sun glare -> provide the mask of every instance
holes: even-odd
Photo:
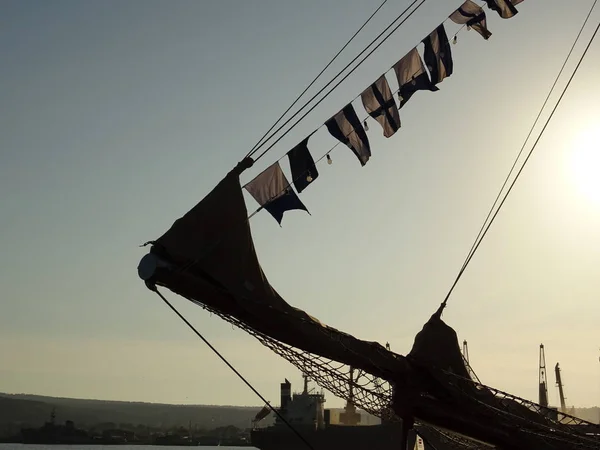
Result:
[[[584,131],[576,138],[572,145],[571,152],[571,167],[573,180],[577,188],[586,198],[600,206],[600,124],[595,127]]]

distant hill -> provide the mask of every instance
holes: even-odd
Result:
[[[6,429],[24,426],[40,426],[49,419],[52,410],[56,407],[56,422],[71,420],[78,426],[85,427],[101,424],[118,426],[128,425],[129,427],[140,425],[159,428],[169,428],[181,426],[187,427],[190,422],[194,427],[209,429],[230,425],[240,428],[249,428],[252,419],[261,407],[214,406],[204,405],[178,405],[147,403],[60,398],[22,394],[0,394],[0,434],[4,434]]]

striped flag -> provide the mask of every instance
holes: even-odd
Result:
[[[351,103],[348,105],[325,123],[325,124],[331,135],[350,148],[359,160],[362,166],[366,164],[371,155],[370,145],[365,131]]]
[[[425,47],[424,54],[424,60],[430,72],[431,81],[434,85],[439,83],[445,78],[451,76],[453,69],[453,61],[449,41],[443,23],[426,38],[423,41]]]

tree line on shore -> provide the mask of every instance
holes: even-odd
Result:
[[[13,435],[18,429],[43,426],[49,419],[54,409],[57,423],[63,423],[67,420],[73,421],[78,428],[89,430],[121,429],[134,432],[166,432],[184,429],[188,430],[205,431],[231,426],[241,429],[250,428],[252,419],[262,407],[215,406],[211,405],[177,405],[61,398],[27,395],[0,394],[0,436]]]

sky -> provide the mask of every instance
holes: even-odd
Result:
[[[0,392],[170,403],[261,405],[260,400],[142,284],[135,270],[146,250],[138,245],[157,237],[204,196],[237,163],[380,3],[356,0],[256,1],[128,0],[4,0],[0,38],[0,238]],[[584,20],[592,1],[527,0],[519,5],[520,14],[506,21],[488,10],[488,26],[493,35],[487,42],[473,31],[462,30],[453,48],[454,74],[439,84],[440,92],[418,92],[401,111],[402,129],[388,140],[374,121],[370,122],[371,161],[363,168],[349,150],[341,145],[332,153],[333,165],[319,165],[320,177],[300,196],[311,212],[288,211],[281,227],[264,211],[250,219],[258,255],[269,280],[288,302],[327,323],[363,339],[389,343],[394,351],[406,355],[416,334],[446,295]],[[471,364],[483,383],[532,400],[537,400],[539,344],[544,343],[548,368],[560,361],[568,405],[600,405],[599,323],[600,261],[600,86],[600,42],[595,42],[512,192],[451,297],[443,318],[469,345]],[[460,1],[428,1],[380,49],[241,179],[249,181],[302,140],[393,65],[460,5]],[[278,403],[279,383],[286,377],[300,390],[300,372],[246,334],[168,291],[168,297],[268,400]],[[315,87],[321,87],[409,4],[408,0],[390,0]],[[309,141],[315,159],[336,143],[322,127]],[[573,55],[578,58],[600,19],[600,10],[594,12]],[[557,403],[553,372],[549,368],[550,402]],[[572,60],[558,86],[562,88],[575,64]],[[249,212],[259,206],[245,194]],[[449,36],[461,27],[446,22]],[[365,114],[360,101],[353,103],[361,116]],[[344,403],[328,396],[329,407]],[[286,159],[281,167],[290,176]],[[388,73],[393,90],[397,81]]]

